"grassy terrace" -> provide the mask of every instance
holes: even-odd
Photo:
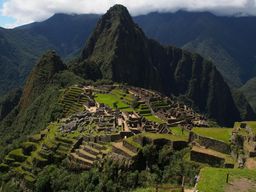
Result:
[[[203,168],[200,173],[200,178],[197,189],[200,191],[205,192],[221,192],[225,191],[225,188],[232,184],[226,184],[226,178],[228,172],[230,175],[230,181],[229,183],[233,182],[238,179],[246,179],[250,180],[255,183],[256,179],[256,170],[238,169],[226,169],[208,168]],[[248,191],[255,191],[255,188],[251,189]]]
[[[127,93],[123,90],[119,89],[114,89],[108,94],[96,94],[95,100],[99,103],[102,103],[112,108],[114,108],[114,103],[116,103],[119,110],[120,109],[122,111],[132,112],[133,110],[131,107],[132,102],[134,98],[133,97],[131,94]],[[147,120],[158,123],[164,123],[164,121],[154,115],[152,115],[150,110],[148,106],[145,104],[141,104],[136,110],[140,115],[144,116]]]
[[[125,103],[119,98],[114,95],[110,94],[96,94],[96,96],[95,100],[100,103],[102,103],[112,108],[114,108],[113,104],[116,102],[117,103],[117,107],[121,110],[126,111],[132,111],[132,110],[129,105]]]
[[[153,122],[160,123],[161,124],[162,123],[166,123],[161,119],[159,118],[154,115],[150,114],[151,115],[143,115],[146,119]]]
[[[146,104],[141,104],[136,110],[137,112],[148,120],[154,122],[162,124],[160,123],[166,123],[163,120],[152,114],[149,108]]]
[[[153,139],[166,139],[172,141],[185,141],[186,143],[187,139],[186,136],[180,136],[168,134],[164,134],[150,133],[143,133],[139,135],[155,140]]]
[[[233,156],[229,155],[215,151],[216,150],[207,149],[196,146],[193,146],[192,150],[195,151],[202,153],[208,154],[211,155],[225,159],[225,163],[230,164],[234,164],[235,162],[235,160],[231,157]]]
[[[142,146],[138,143],[135,141],[134,140],[134,139],[139,137],[141,135],[137,135],[130,137],[126,139],[127,142],[132,145],[138,149],[142,149]]]
[[[154,133],[145,133],[147,132],[143,133],[130,137],[126,139],[127,142],[132,145],[138,149],[142,149],[142,147],[139,143],[135,141],[136,138],[141,137],[145,137],[153,140],[160,139],[166,139],[172,141],[183,141],[187,142],[188,140],[189,139],[185,136],[181,135],[162,134]]]
[[[36,166],[39,169],[49,163],[48,161],[48,157],[51,152],[46,152],[43,150],[43,146],[47,146],[47,148],[51,150],[55,148],[59,142],[61,144],[64,142],[72,141],[72,136],[68,135],[65,137],[61,137],[58,132],[58,129],[60,125],[56,123],[53,123],[48,126],[48,129],[43,130],[43,131],[28,138],[34,142],[28,141],[21,144],[21,148],[16,149],[12,151],[7,155],[5,159],[10,162],[8,166],[12,166],[14,171],[21,176],[27,181],[33,182],[36,176],[32,172]],[[6,164],[2,164],[0,168],[3,170],[7,170]],[[65,154],[70,150],[63,147],[63,144],[60,149],[65,149]],[[24,155],[24,151],[27,151],[27,155]],[[42,133],[46,136],[41,136]]]
[[[229,141],[231,137],[232,133],[232,129],[230,128],[193,128],[193,130],[192,131],[198,135],[199,135],[210,138],[221,141],[227,143],[231,142]]]
[[[173,135],[178,136],[186,137],[188,140],[189,135],[189,131],[185,130],[184,130],[182,134],[182,129],[179,127],[171,127],[170,129]]]
[[[64,108],[64,113],[67,114],[73,113],[76,112],[83,110],[83,102],[84,104],[87,100],[87,98],[86,97],[81,95],[83,93],[83,89],[82,89],[78,87],[72,86],[74,87],[69,87],[69,88],[63,91],[63,93],[62,97],[60,101],[60,106],[61,104]]]

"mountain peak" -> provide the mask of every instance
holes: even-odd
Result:
[[[104,14],[103,18],[103,20],[105,15],[105,18],[119,19],[125,21],[123,20],[132,21],[132,17],[130,15],[128,10],[125,6],[118,4],[115,5],[108,10],[106,14]]]
[[[51,67],[48,69],[49,75],[51,75],[59,71],[64,69],[65,67],[65,66],[58,55],[57,54],[54,50],[49,50],[41,57],[35,69],[37,68],[46,67]]]
[[[104,50],[98,51],[103,47],[102,45],[108,46],[108,48],[104,51],[107,51],[113,53],[113,50],[115,50],[117,46],[118,42],[123,41],[123,39],[132,38],[134,38],[136,33],[143,34],[144,37],[144,34],[140,28],[133,22],[133,20],[128,11],[127,8],[121,5],[115,5],[108,10],[106,14],[104,14],[98,22],[95,29],[93,33],[87,42],[86,46],[82,53],[82,55],[80,59],[80,61],[82,61],[89,58],[88,57],[94,52],[100,52]],[[113,42],[110,45],[109,42]],[[104,58],[107,60],[110,58]]]
[[[118,4],[116,5],[115,5],[108,10],[106,14],[103,15],[102,19],[103,23],[105,21],[109,22],[110,21],[115,21],[121,23],[128,24],[133,24],[133,20],[126,7],[122,5]]]
[[[129,13],[126,7],[120,4],[117,4],[113,6],[106,12],[109,13],[109,12],[116,13],[122,13],[120,14],[124,13],[129,14]]]
[[[230,125],[236,120],[240,120],[239,113],[234,103],[230,90],[217,70],[211,63],[205,60],[201,56],[173,47],[163,47],[158,43],[147,38],[144,33],[133,21],[127,9],[119,4],[113,7],[99,20],[95,29],[88,41],[77,64],[73,71],[79,71],[78,75],[89,76],[86,68],[92,68],[98,72],[98,76],[104,79],[109,79],[115,82],[127,83],[127,84],[156,90],[167,95],[186,96],[191,104],[197,107],[201,112],[208,113],[210,117],[215,119],[221,124]],[[86,67],[75,70],[76,67],[88,65]],[[224,103],[226,107],[223,108]]]

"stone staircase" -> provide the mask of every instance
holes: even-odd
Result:
[[[83,142],[79,147],[78,149],[75,149],[75,151],[71,153],[70,154],[68,157],[70,164],[73,168],[86,169],[90,169],[93,165],[94,164],[104,158],[104,157],[107,153],[107,148],[103,145],[98,143],[88,142]]]

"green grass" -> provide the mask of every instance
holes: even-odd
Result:
[[[40,141],[41,139],[41,134],[36,134],[32,136],[31,135],[31,139],[34,141]]]
[[[154,192],[157,190],[154,188],[139,188],[132,191],[133,192]]]
[[[226,186],[227,186],[226,181],[226,177],[228,172],[230,175],[230,181],[235,180],[233,179],[244,178],[249,179],[255,181],[256,181],[256,170],[238,169],[226,169],[208,168],[203,168],[200,173],[200,178],[197,189],[202,192],[222,192],[224,191]]]
[[[187,138],[184,136],[178,136],[169,134],[165,134],[151,133],[143,133],[139,135],[155,140],[153,139],[166,139],[172,141],[187,141]]]
[[[28,157],[23,154],[23,149],[21,148],[17,148],[19,149],[16,149],[12,151],[8,154],[8,157],[15,159],[15,161],[20,162],[26,161],[24,160]]]
[[[188,138],[189,136],[189,131],[185,130],[184,130],[182,134],[182,130],[181,127],[171,127],[170,129],[173,135],[180,136],[184,136]]]
[[[135,136],[130,137],[126,139],[127,142],[132,145],[138,149],[142,149],[142,146],[138,143],[133,140],[138,137],[139,137],[139,135],[135,135]]]
[[[165,123],[165,121],[163,121],[163,120],[159,118],[154,115],[144,115],[145,118],[150,121],[162,124],[163,123]]]
[[[102,103],[112,108],[114,108],[113,103],[117,102],[117,106],[120,110],[127,111],[132,111],[132,110],[128,104],[124,103],[121,99],[114,95],[110,94],[96,94],[96,96],[95,100],[100,103]]]
[[[178,186],[173,186],[169,184],[161,184],[163,185],[159,185],[158,192],[181,192],[181,188],[177,187]],[[156,191],[156,187],[147,187],[145,188],[138,188],[132,191],[133,192],[154,192]],[[161,188],[162,187],[164,188]]]
[[[230,143],[229,139],[230,140],[232,133],[232,129],[230,128],[193,128],[193,130],[192,131],[197,134],[203,136],[207,137],[224,142],[229,144]]]
[[[63,108],[64,106],[64,114],[71,114],[76,112],[81,111],[85,108],[83,108],[83,102],[84,104],[87,100],[87,98],[80,95],[83,93],[83,89],[76,87],[73,86],[68,88],[62,92],[62,95],[60,100],[59,103]]]

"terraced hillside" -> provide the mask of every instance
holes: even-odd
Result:
[[[229,128],[193,128],[191,132],[190,133],[190,142],[192,142],[193,147],[192,147],[190,155],[190,159],[194,161],[198,161],[199,162],[208,164],[212,166],[219,167],[223,167],[232,168],[236,166],[236,157],[231,155],[233,150],[231,146],[232,146],[231,137],[233,129]]]
[[[195,112],[189,107],[153,91],[116,84],[117,85],[83,86],[72,86],[62,91],[62,95],[59,101],[63,108],[63,118],[49,124],[47,128],[29,137],[15,149],[10,151],[0,163],[1,176],[7,176],[15,180],[23,190],[34,190],[39,175],[50,165],[59,165],[71,173],[86,172],[96,168],[101,168],[110,160],[116,163],[120,169],[129,170],[138,169],[138,166],[146,168],[145,157],[145,149],[149,146],[156,146],[159,151],[165,146],[174,153],[178,151],[186,150],[185,161],[202,167],[209,166],[226,168],[241,167],[249,167],[248,162],[254,161],[254,153],[253,149],[249,149],[250,143],[255,141],[254,122],[244,122],[236,123],[234,128],[218,128],[204,127],[207,123],[207,119],[203,116]],[[239,142],[240,135],[244,137],[243,143]],[[194,127],[200,123],[201,127]]]
[[[83,89],[76,86],[74,86],[69,88],[65,90],[64,91],[62,97],[60,101],[60,105],[65,109],[63,111],[64,115],[72,114],[83,110],[83,103],[84,105],[87,101],[88,100],[86,96],[84,95],[83,94]]]

